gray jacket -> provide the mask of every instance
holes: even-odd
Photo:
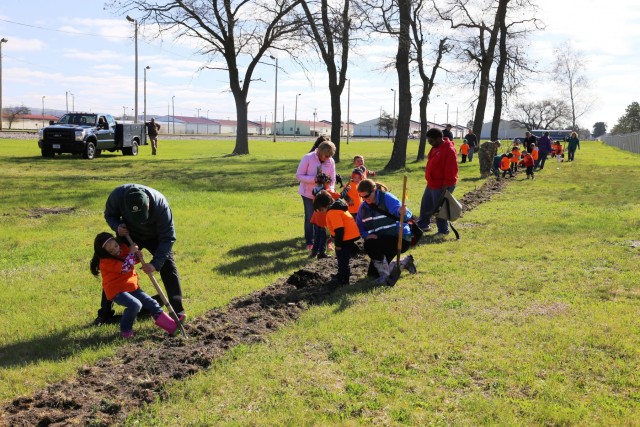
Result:
[[[158,246],[150,263],[159,271],[171,252],[176,237],[172,213],[171,209],[165,197],[155,189],[138,184],[123,184],[112,191],[107,200],[104,215],[106,221],[112,230],[117,231],[118,225],[125,223],[133,241],[139,244],[157,242]],[[146,223],[140,224],[132,220],[125,206],[125,194],[130,187],[137,187],[143,189],[149,197],[149,218]]]

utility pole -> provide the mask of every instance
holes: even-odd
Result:
[[[314,108],[313,116],[314,116],[313,136],[316,137],[316,124],[317,112],[317,108]]]
[[[392,128],[394,137],[393,138],[394,143],[396,134],[395,130],[396,128],[396,112],[395,114],[396,108],[396,93],[395,89],[391,88],[391,90],[393,93],[394,101],[393,105],[394,105],[393,109]]]
[[[147,76],[147,70],[150,69],[150,66],[146,66],[144,69],[144,107],[143,105],[144,111],[144,122],[146,125],[147,115],[147,106],[146,108],[147,100],[146,90]]]
[[[300,93],[296,95],[295,102],[294,124],[294,132],[293,130],[294,137],[294,139],[297,134],[297,112],[298,98],[301,94]]]
[[[172,132],[175,136],[175,106],[174,99],[175,101],[175,96],[176,95],[172,96],[172,123],[173,127]]]
[[[135,112],[134,123],[137,123],[138,119],[138,22],[127,14],[126,18],[128,21],[134,24],[134,30],[135,52]]]
[[[447,102],[445,102],[446,106],[446,124],[449,124],[449,103]]]
[[[348,92],[347,113],[347,131],[346,142],[347,146],[349,144],[350,130],[350,79],[347,79],[348,87]]]
[[[7,42],[9,41],[5,38],[1,38],[3,39],[0,39],[0,130],[2,130],[2,126],[3,124],[2,120],[3,116],[2,99],[2,44]]]
[[[270,56],[271,59],[275,60],[275,98],[274,102],[273,125],[272,131],[273,137],[273,142],[276,142],[276,137],[277,107],[277,94],[278,72],[278,58],[274,57],[275,56]]]

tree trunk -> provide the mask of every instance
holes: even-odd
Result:
[[[385,170],[397,170],[405,168],[406,164],[406,152],[410,119],[412,107],[411,102],[410,72],[409,65],[409,56],[411,44],[410,37],[410,28],[411,0],[399,0],[398,3],[400,19],[400,27],[396,60],[396,66],[398,77],[399,107],[396,134],[391,158],[385,167]]]
[[[327,64],[327,70],[329,73],[329,93],[331,97],[331,141],[336,145],[336,153],[333,157],[333,162],[340,163],[340,141],[342,125],[342,107],[340,103],[340,98],[344,84],[341,88],[336,75],[336,69],[334,64],[331,62]]]
[[[507,38],[508,34],[505,19],[501,19],[500,26],[499,60],[496,72],[494,87],[494,112],[492,121],[491,136],[491,140],[494,141],[499,139],[499,130],[503,105],[503,99],[504,77],[508,58],[507,53]],[[509,0],[505,0],[507,4]],[[506,12],[506,4],[505,6],[505,14]]]
[[[244,155],[249,154],[248,139],[248,105],[246,101],[246,93],[242,90],[240,90],[238,84],[238,91],[234,90],[233,85],[231,85],[235,101],[237,118],[236,140],[236,144],[232,154],[237,155]]]
[[[496,13],[493,26],[491,32],[488,46],[482,58],[480,77],[480,83],[478,99],[474,120],[474,124],[473,131],[481,139],[481,133],[487,101],[490,81],[490,73],[493,62],[498,35],[500,28],[500,23],[505,19],[508,0],[499,0],[499,4]],[[483,37],[482,30],[480,36]]]
[[[428,96],[429,91],[426,82],[423,86],[423,91],[422,96],[419,103],[421,128],[419,146],[416,161],[422,161],[425,159],[426,143],[426,135],[428,124],[427,116]]]
[[[340,153],[341,127],[341,90],[339,86],[330,84],[331,110],[332,108],[331,117],[331,141],[336,145],[336,152],[333,158],[335,163],[340,163]]]

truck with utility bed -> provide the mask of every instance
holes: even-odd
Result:
[[[146,145],[146,126],[142,124],[118,124],[110,114],[82,113],[74,112],[65,114],[56,122],[50,122],[49,126],[45,127],[39,131],[38,145],[41,150],[42,157],[52,157],[56,154],[69,153],[80,154],[86,159],[92,159],[100,155],[102,149],[112,152],[120,150],[123,154],[137,156],[139,145]]]

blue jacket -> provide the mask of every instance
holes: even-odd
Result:
[[[394,219],[387,216],[377,210],[372,208],[367,202],[363,202],[360,206],[356,218],[356,222],[360,231],[360,234],[364,240],[370,234],[393,236],[398,236],[398,232],[399,220]],[[380,209],[387,212],[399,219],[399,210],[401,206],[400,200],[391,193],[378,190],[376,192],[376,206]],[[412,216],[411,212],[407,207],[403,225],[403,240],[411,240],[411,236],[410,226],[406,223]]]
[[[113,231],[117,231],[118,225],[125,223],[133,241],[139,244],[143,242],[158,242],[158,246],[150,263],[159,271],[171,252],[176,238],[172,212],[166,199],[161,193],[154,189],[138,184],[124,184],[114,189],[107,199],[104,215],[106,221]],[[149,197],[149,218],[146,223],[140,224],[132,220],[125,206],[125,193],[132,187],[142,188]]]

